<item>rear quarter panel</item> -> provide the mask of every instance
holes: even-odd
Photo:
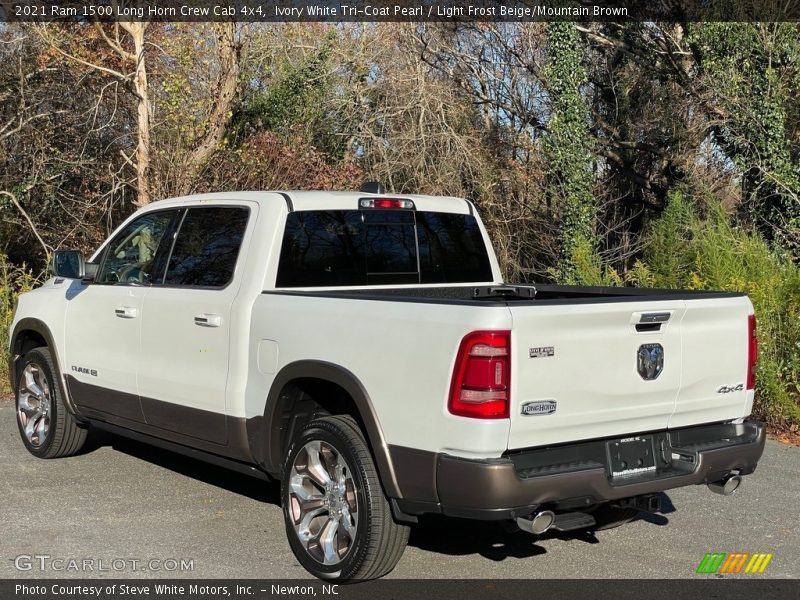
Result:
[[[504,307],[345,299],[265,293],[254,302],[250,336],[249,363],[250,374],[246,404],[247,417],[263,414],[266,394],[277,372],[287,365],[300,360],[315,360],[333,363],[350,371],[361,382],[371,401],[387,444],[403,446],[467,457],[497,457],[506,449],[509,420],[478,420],[450,415],[447,410],[447,400],[454,361],[461,338],[468,332],[479,329],[508,329],[511,323],[508,309]],[[258,348],[263,340],[273,340],[268,345],[277,358],[270,358],[271,367],[259,366]]]

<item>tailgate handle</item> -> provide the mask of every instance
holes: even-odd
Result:
[[[671,318],[671,312],[654,312],[652,313],[643,313],[640,315],[639,322],[635,324],[635,330],[639,333],[650,333],[659,332],[663,323],[665,323]],[[634,312],[634,319],[636,314]]]
[[[652,313],[642,313],[639,322],[641,324],[665,323],[669,320],[671,316],[671,312],[656,312]]]

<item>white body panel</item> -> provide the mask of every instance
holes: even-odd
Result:
[[[513,316],[512,423],[509,448],[519,448],[610,436],[622,433],[665,429],[674,410],[676,397],[681,385],[681,346],[680,321],[685,311],[683,301],[634,301],[591,304],[511,307]],[[641,344],[660,343],[665,351],[664,369],[655,380],[645,381],[637,372],[636,354]],[[632,315],[643,312],[672,312],[669,322],[657,334],[636,332]],[[555,400],[557,409],[551,414],[521,415],[521,407],[525,402]],[[553,347],[553,356],[530,357],[529,348]]]
[[[752,392],[716,393],[717,387],[745,382],[747,355],[747,318],[753,309],[747,297],[703,298],[689,300],[629,299],[572,304],[568,301],[516,306],[355,299],[263,293],[274,291],[283,230],[290,207],[278,192],[216,194],[157,202],[144,210],[181,206],[241,203],[255,206],[239,256],[234,283],[223,291],[107,286],[99,293],[79,282],[50,282],[21,298],[14,323],[27,316],[42,321],[50,329],[63,372],[98,386],[98,379],[71,372],[71,366],[102,367],[103,384],[122,391],[234,417],[262,416],[271,384],[282,367],[303,359],[330,362],[351,372],[367,391],[386,443],[474,458],[499,456],[509,448],[528,447],[741,418],[750,414]],[[483,420],[452,416],[447,409],[447,398],[457,349],[464,334],[479,329],[508,329],[512,330],[511,419]],[[291,192],[294,210],[355,209],[360,193]],[[655,381],[645,381],[636,373],[636,351],[641,343],[660,342],[665,350],[665,369]],[[462,199],[403,195],[414,200],[417,210],[467,214],[472,207]],[[671,311],[670,322],[657,334],[634,332],[632,315],[647,311]],[[523,417],[519,409],[525,401],[556,399],[558,409],[550,415]],[[221,328],[196,327],[192,319],[199,313],[219,315]],[[113,313],[118,304],[142,309],[137,319],[120,319]],[[529,347],[554,346],[554,357],[529,358]],[[502,282],[497,260],[489,250],[494,282]],[[79,308],[74,295],[96,298]],[[480,225],[489,249],[489,237]]]
[[[690,300],[686,302],[687,312],[681,324],[683,349],[686,358],[683,362],[681,389],[676,402],[676,408],[669,422],[670,427],[685,427],[693,424],[735,419],[750,414],[753,402],[753,391],[742,390],[723,393],[717,391],[723,386],[733,388],[746,383],[748,336],[747,314],[752,314],[752,305],[746,297],[718,299],[714,301]]]
[[[137,394],[136,374],[139,368],[140,350],[140,330],[143,301],[148,289],[143,287],[123,286],[80,286],[67,301],[65,339],[62,368],[70,375],[83,382],[130,394]],[[73,366],[91,369],[96,375],[73,370]]]
[[[231,349],[231,333],[237,323],[246,317],[248,311],[240,309],[238,303],[247,261],[242,252],[231,282],[224,289],[200,289],[153,286],[144,301],[142,324],[141,360],[138,375],[138,394],[143,397],[219,414],[235,413],[236,401],[228,410],[227,387]],[[257,225],[259,212],[257,203],[231,201],[224,204],[250,208],[250,218],[242,243],[242,251],[248,248]],[[149,417],[146,403],[143,407],[145,419],[151,424],[159,426],[158,420]],[[166,428],[179,432],[186,424],[175,423]],[[213,440],[224,442],[224,431]]]
[[[264,390],[269,388],[273,378],[258,371],[258,345],[263,338],[277,341],[278,369],[299,360],[319,360],[339,365],[354,374],[367,391],[377,413],[386,443],[470,457],[496,456],[505,449],[509,428],[508,420],[480,420],[457,417],[447,413],[447,399],[452,371],[459,342],[466,333],[478,329],[508,329],[511,316],[506,308],[453,306],[445,304],[359,300],[263,294],[253,306],[247,417],[263,413]]]
[[[747,368],[747,316],[753,310],[747,297],[690,300],[640,300],[570,305],[512,307],[513,321],[512,424],[508,447],[512,449],[612,436],[735,419],[751,411],[752,397],[747,405],[744,386]],[[645,380],[637,371],[637,351],[642,344],[657,344],[664,348],[664,369],[654,380]],[[643,312],[672,314],[657,332],[637,332],[635,328]],[[520,408],[522,402],[555,400],[557,408],[552,414],[522,415]],[[553,346],[553,356],[529,357],[529,348]],[[735,387],[740,384],[742,390],[719,394],[720,386]]]

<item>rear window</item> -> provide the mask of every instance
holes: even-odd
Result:
[[[189,209],[181,223],[169,262],[164,283],[170,286],[182,286],[212,288],[223,288],[232,280],[249,214],[248,209],[239,207],[204,207]]]
[[[282,287],[358,286],[364,285],[485,282],[492,281],[492,273],[486,248],[476,218],[470,215],[399,210],[308,211],[294,212],[288,216],[282,246],[276,286]]]

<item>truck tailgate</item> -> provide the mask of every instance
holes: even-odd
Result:
[[[734,388],[745,381],[747,366],[747,315],[751,310],[749,301],[745,296],[728,298],[646,300],[576,304],[509,305],[513,318],[512,341],[512,400],[509,450],[651,431],[740,417],[748,397],[744,388],[725,393],[717,393],[722,384]],[[648,321],[667,320],[657,325]],[[659,354],[663,362],[659,373]]]

